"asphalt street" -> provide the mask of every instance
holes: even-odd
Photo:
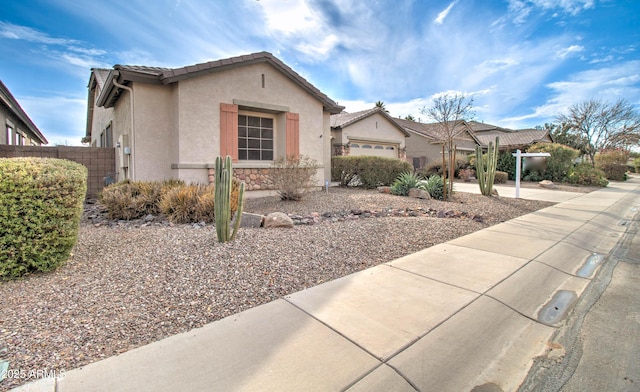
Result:
[[[640,391],[640,235],[638,231],[640,224],[640,213],[636,213],[633,220],[620,223],[629,225],[627,232],[604,263],[588,294],[581,298],[567,324],[555,337],[557,354],[537,360],[519,391],[555,391],[568,392],[601,391]]]

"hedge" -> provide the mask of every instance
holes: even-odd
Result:
[[[87,187],[87,169],[81,164],[65,160],[49,158],[0,158],[0,279],[15,278],[31,272],[46,272],[56,268],[67,260],[73,247],[77,240],[79,224]]]
[[[370,156],[339,156],[332,158],[332,164],[331,173],[332,181],[339,181],[342,186],[355,185],[370,189],[383,185],[391,185],[399,175],[405,172],[411,172],[413,169],[410,163],[400,159]]]

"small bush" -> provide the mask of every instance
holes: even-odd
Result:
[[[604,173],[602,170],[595,168],[589,163],[582,163],[575,166],[570,172],[568,176],[568,181],[573,184],[595,186],[599,186],[604,187],[608,185],[608,182]]]
[[[419,174],[426,178],[431,176],[436,175],[442,176],[442,161],[437,160],[429,163],[419,170]],[[474,160],[474,154],[472,154],[467,158],[460,158],[456,159],[455,164],[455,177],[460,177],[460,171],[467,168],[472,167],[469,162]],[[448,160],[445,164],[445,168],[448,164]]]
[[[213,222],[213,211],[211,210],[209,220],[205,209],[201,204],[202,201],[207,199],[206,193],[210,193],[213,197],[213,187],[201,185],[186,185],[170,189],[160,201],[159,206],[161,210],[169,219],[172,223],[187,223],[203,221],[208,222]],[[210,206],[213,207],[213,202]]]
[[[640,158],[635,158],[633,161],[634,169],[635,173],[640,173]]]
[[[405,172],[400,174],[393,184],[391,186],[391,193],[395,195],[403,196],[407,196],[409,194],[409,190],[413,188],[426,189],[424,184],[420,182],[423,178],[419,175],[415,173],[411,172]]]
[[[270,171],[270,175],[275,185],[275,187],[282,200],[300,200],[309,189],[316,181],[316,173],[319,166],[316,160],[306,156],[289,156],[287,157],[280,157],[273,162]]]
[[[506,172],[500,171],[496,171],[494,178],[494,184],[501,184],[506,183],[508,178],[508,174]]]
[[[517,159],[512,155],[514,151],[503,151],[499,153],[496,167],[498,171],[505,172],[508,174],[508,180],[515,180],[516,164]]]
[[[31,272],[46,272],[56,268],[67,260],[73,246],[77,242],[78,229],[87,187],[87,169],[82,165],[66,160],[43,158],[14,158],[0,160],[0,278],[15,278]]]
[[[161,182],[143,182],[141,181],[133,182],[127,180],[105,187],[100,195],[100,203],[107,208],[110,219],[119,219],[128,220],[140,218],[148,214],[158,214],[160,210],[159,204],[162,197],[170,190],[176,187],[184,186],[184,182],[177,180],[168,180]]]
[[[441,176],[436,175],[432,175],[426,179],[423,183],[426,191],[429,193],[432,198],[439,200],[444,200],[444,182]]]
[[[579,151],[561,144],[555,143],[536,143],[529,148],[527,152],[549,152],[551,155],[540,161],[541,165],[530,164],[526,170],[525,177],[529,177],[531,181],[549,180],[559,182],[566,181],[568,175],[573,166],[573,160],[578,156]]]
[[[182,185],[170,188],[163,196],[159,203],[159,209],[173,223],[177,223],[181,224],[202,222],[211,223],[215,221],[214,205],[215,195],[213,185],[209,185],[192,184],[190,185]],[[239,197],[240,181],[234,178],[232,181],[232,185],[230,205],[232,215],[237,211],[238,207]]]
[[[627,178],[626,171],[627,173],[627,166],[619,164],[604,164],[597,167],[604,172],[605,176],[608,180],[619,181],[625,181]]]
[[[610,149],[602,151],[595,155],[595,166],[603,171],[607,179],[617,181],[622,181],[626,180],[627,163],[629,155],[629,153],[625,151],[616,149]]]
[[[412,171],[411,164],[401,159],[370,156],[341,156],[332,158],[332,181],[339,181],[342,186],[347,186],[355,182],[359,182],[359,186],[370,189],[379,186],[392,184],[401,173]]]

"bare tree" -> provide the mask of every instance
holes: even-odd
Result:
[[[474,117],[473,106],[473,98],[461,93],[446,93],[434,99],[431,106],[422,108],[421,113],[432,119],[436,124],[436,138],[443,144],[443,174],[445,186],[445,200],[447,192],[450,195],[453,189],[453,180],[455,173],[455,156],[456,148],[455,139],[465,131],[465,120],[469,120]],[[447,158],[448,164],[444,165],[445,157]],[[447,177],[451,180],[447,183]]]
[[[622,98],[613,104],[600,100],[591,99],[570,107],[567,114],[561,114],[557,116],[557,121],[567,128],[570,132],[580,137],[586,141],[585,150],[594,166],[595,164],[595,156],[598,151],[608,148],[622,148],[628,150],[632,146],[640,145],[640,115],[632,105]]]

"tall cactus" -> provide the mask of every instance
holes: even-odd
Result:
[[[238,206],[235,215],[235,221],[233,231],[231,231],[231,224],[233,217],[231,209],[232,179],[232,164],[231,157],[227,156],[223,164],[223,159],[219,155],[216,159],[215,168],[214,210],[214,214],[217,237],[219,242],[225,242],[232,241],[235,237],[239,228],[243,209],[245,184],[241,181],[238,197]]]
[[[476,146],[476,169],[478,181],[482,195],[490,196],[492,192],[497,164],[499,140],[499,137],[496,137],[495,146],[490,141],[487,152],[487,158],[486,167],[483,157],[481,146]]]

